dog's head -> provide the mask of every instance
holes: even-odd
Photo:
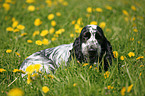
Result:
[[[73,48],[74,54],[77,60],[82,63],[83,62],[89,62],[90,64],[97,63],[99,59],[101,61],[102,58],[105,53],[104,64],[105,66],[108,66],[108,63],[112,64],[112,59],[111,59],[113,56],[112,52],[112,48],[109,42],[104,35],[102,30],[99,26],[95,25],[88,25],[84,27],[81,32],[79,37],[77,38],[76,39],[73,45]],[[106,65],[105,64],[106,62]]]

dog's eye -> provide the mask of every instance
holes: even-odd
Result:
[[[91,36],[92,35],[88,32],[84,34],[84,38],[89,39]]]
[[[98,41],[99,40],[103,38],[98,34],[96,32],[95,37]]]

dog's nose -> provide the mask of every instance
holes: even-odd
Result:
[[[87,50],[90,52],[95,52],[97,50],[93,48],[91,48]]]

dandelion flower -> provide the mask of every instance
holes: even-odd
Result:
[[[89,24],[93,25],[97,25],[97,22],[95,21],[93,21]]]
[[[131,8],[133,11],[136,11],[136,7],[132,5]]]
[[[130,92],[132,90],[133,84],[132,84],[128,87],[127,92]]]
[[[14,28],[18,25],[18,21],[14,21],[12,25],[13,29]]]
[[[7,49],[6,52],[7,53],[11,53],[13,51],[11,49]]]
[[[28,5],[28,9],[27,7],[28,11],[32,11],[31,12],[35,10],[35,6],[31,5],[29,7]]]
[[[25,29],[25,26],[23,25],[18,25],[17,28],[21,30]]]
[[[140,56],[135,59],[137,60],[145,58],[143,57],[145,56]]]
[[[10,4],[6,3],[3,3],[3,6],[6,11],[8,11],[10,8]]]
[[[54,14],[49,14],[48,16],[48,20],[50,20],[54,19]]]
[[[104,22],[102,22],[98,25],[103,29],[104,29],[106,25],[106,23]]]
[[[55,29],[54,28],[50,28],[49,31],[50,34],[54,33]]]
[[[70,37],[74,37],[74,34],[70,34]]]
[[[120,60],[124,60],[124,58],[127,58],[125,56],[122,56],[121,55]]]
[[[0,72],[2,72],[7,71],[5,69],[1,68],[0,67]]]
[[[27,43],[32,43],[34,41],[31,40],[27,40]]]
[[[112,7],[110,6],[105,6],[106,9],[111,10],[112,10]]]
[[[50,90],[49,89],[47,86],[43,86],[42,89],[43,92],[46,93]]]
[[[124,96],[125,94],[126,88],[124,86],[121,90],[121,95]]]
[[[88,7],[87,10],[88,13],[91,13],[92,12],[92,8],[90,7]]]
[[[6,31],[12,31],[15,30],[11,27],[8,27],[7,26]]]
[[[98,12],[102,12],[104,11],[100,8],[96,8],[96,11]]]
[[[42,33],[41,31],[40,36],[46,36],[48,34],[48,30],[42,30]]]
[[[44,45],[48,45],[50,42],[49,43],[48,39],[43,39],[42,42]]]
[[[133,52],[129,52],[128,55],[130,57],[134,57],[135,55]]]
[[[27,33],[22,33],[21,36],[23,36],[27,35]]]
[[[35,71],[34,66],[35,65],[30,65],[26,68],[25,72],[26,70],[27,74],[31,74]]]
[[[14,88],[10,90],[7,95],[10,96],[24,96],[24,92],[20,89],[18,88]]]
[[[33,36],[34,38],[37,34],[38,36],[40,32],[37,30],[35,31],[34,31]]]
[[[54,21],[51,21],[51,25],[54,26],[56,26],[56,21],[52,20]]]
[[[113,54],[115,58],[118,58],[118,52],[117,51],[113,51]]]
[[[16,55],[20,57],[20,54],[17,52],[15,52]]]
[[[132,30],[135,32],[139,32],[138,31],[136,28]]]
[[[60,12],[56,12],[56,16],[61,16],[61,13]]]
[[[74,87],[78,84],[74,83],[73,86]]]
[[[13,30],[14,34],[15,32],[19,32],[21,30],[17,29],[15,29]]]
[[[26,0],[26,3],[34,3],[36,1],[34,0]]]
[[[38,45],[42,45],[43,44],[41,40],[37,40],[35,43]]]
[[[54,37],[50,39],[53,41],[55,41],[57,39]]]
[[[85,66],[90,65],[88,63],[84,63],[83,66]]]
[[[39,70],[42,66],[41,64],[40,64],[34,64],[33,67],[34,65],[34,69],[37,73]]]
[[[110,72],[108,71],[107,70],[104,74],[104,77],[105,79],[109,77]]]
[[[122,10],[122,11],[124,15],[129,16],[128,12],[126,10]]]
[[[71,23],[74,25],[76,21],[74,19]]]
[[[36,20],[35,18],[34,25],[37,26],[38,26],[42,24],[42,22],[38,17]]]

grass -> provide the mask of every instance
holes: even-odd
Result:
[[[82,96],[93,96],[108,95],[115,96],[126,95],[135,96],[133,95],[141,96],[145,96],[145,72],[144,67],[145,63],[144,58],[136,59],[141,56],[145,56],[145,31],[145,20],[144,16],[145,12],[144,8],[145,1],[143,0],[103,0],[83,0],[85,1],[77,0],[61,0],[52,0],[52,5],[48,6],[45,0],[37,0],[33,3],[28,3],[24,0],[12,0],[12,2],[7,2],[9,0],[0,0],[0,18],[1,16],[0,25],[0,67],[6,71],[0,72],[0,95],[5,96],[11,89],[15,88],[19,88],[23,91],[25,95],[30,96],[36,96],[40,95],[47,96],[75,96],[73,95]],[[75,61],[70,62],[70,66],[66,67],[60,68],[53,74],[46,76],[48,74],[42,73],[29,84],[21,77],[21,73],[12,71],[19,68],[25,58],[33,53],[43,49],[49,48],[57,46],[61,44],[67,44],[72,43],[79,34],[75,29],[75,25],[71,22],[75,20],[76,22],[74,23],[79,25],[80,29],[94,21],[103,28],[105,35],[112,45],[113,51],[117,51],[118,54],[115,59],[112,65],[107,72],[99,72],[99,70],[94,67],[90,68],[89,64],[88,66],[83,66],[83,64],[78,65]],[[17,24],[25,26],[25,28],[16,32],[5,30],[9,27],[12,27],[13,22],[12,19],[13,18],[20,23]],[[39,35],[33,36],[34,31],[38,30],[42,33],[42,30],[48,30],[53,27],[55,30],[55,32],[51,34],[49,33],[43,37]],[[42,40],[45,38],[49,40],[49,44],[36,45],[38,44],[34,43],[38,40]],[[35,26],[34,21],[38,18],[43,22],[39,26]],[[35,11],[30,11],[27,9],[30,4],[35,6]],[[50,89],[46,94],[42,90],[42,86],[46,86]],[[52,20],[47,20],[49,14],[54,14],[55,16]],[[63,33],[57,34],[56,31],[60,29],[66,30]],[[129,57],[128,52],[133,52],[136,56]],[[93,9],[91,13],[86,11],[89,6]],[[56,22],[56,26],[52,26],[51,23],[54,19]],[[98,12],[94,9],[100,8],[104,11]],[[56,12],[60,12],[62,16],[56,16]],[[106,9],[107,5],[112,6],[110,10]],[[125,56],[124,60],[119,59],[121,56]],[[6,52],[9,49],[13,51],[9,53]],[[9,6],[3,7],[6,2]],[[28,43],[27,40],[32,40],[32,43]],[[100,24],[105,21],[105,26]],[[130,6],[135,6],[135,10]],[[23,33],[27,33],[26,35],[22,36]],[[123,13],[124,9],[127,13]],[[105,78],[106,74],[109,76]],[[11,9],[6,10],[9,7]],[[133,86],[131,89],[131,84]],[[17,78],[17,80],[14,79]],[[122,90],[125,89],[125,91]]]

